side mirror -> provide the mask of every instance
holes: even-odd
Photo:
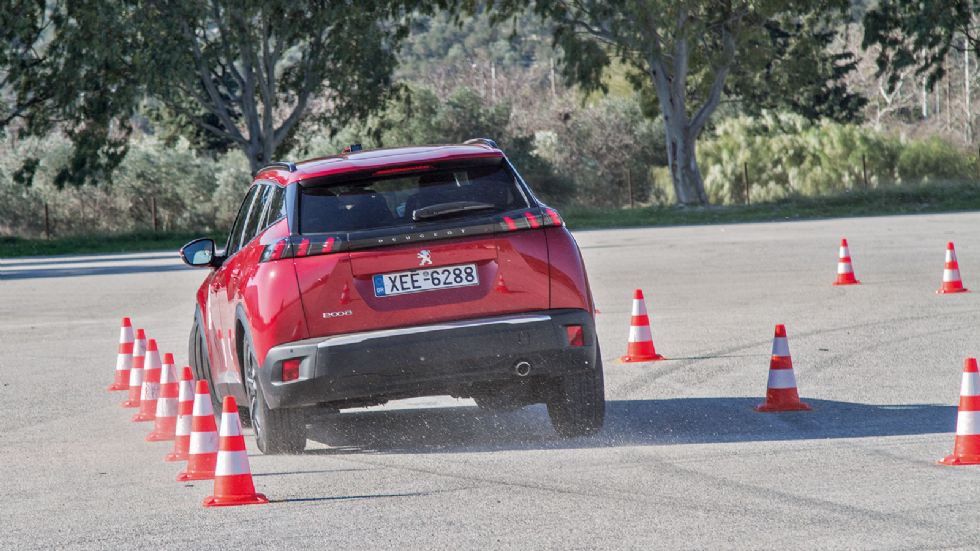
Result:
[[[180,256],[183,262],[188,265],[194,267],[207,267],[212,266],[215,258],[215,243],[212,239],[206,238],[202,238],[189,242],[180,249]]]

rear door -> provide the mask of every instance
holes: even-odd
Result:
[[[300,228],[307,250],[318,251],[331,238],[332,254],[297,256],[295,264],[311,337],[416,325],[547,309],[549,301],[549,278],[546,239],[542,231],[508,232],[503,217],[530,209],[529,200],[502,159],[449,168],[429,166],[415,172],[372,175],[355,180],[300,188]]]

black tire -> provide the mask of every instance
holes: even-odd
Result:
[[[245,386],[249,401],[249,414],[257,445],[261,452],[268,455],[279,454],[293,454],[303,452],[306,444],[306,420],[302,411],[287,408],[279,409],[268,408],[257,379],[257,362],[250,336],[246,332],[243,353]]]
[[[212,378],[212,372],[205,339],[196,317],[190,333],[189,344],[189,351],[188,358],[195,380],[202,380],[207,381],[214,410],[220,414],[221,408],[221,403],[217,393],[217,390]]]
[[[547,401],[547,409],[554,429],[561,437],[568,438],[593,435],[603,427],[605,412],[604,381],[601,357],[597,349],[595,369],[567,375],[555,381]]]

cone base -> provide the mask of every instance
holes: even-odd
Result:
[[[980,464],[980,455],[966,455],[958,456],[950,455],[936,462],[938,464],[950,466],[973,465]]]
[[[148,422],[155,421],[155,415],[151,415],[143,413],[138,413],[131,418],[131,422]]]
[[[232,496],[208,496],[203,502],[203,507],[224,506],[231,506],[255,504],[268,504],[269,501],[265,495],[257,493],[252,495]]]
[[[654,355],[645,356],[635,355],[625,355],[620,358],[620,361],[625,363],[640,362],[647,362],[665,360],[666,358],[658,353]]]
[[[140,406],[140,401],[136,400],[137,401],[131,400],[127,400],[120,404],[122,408],[139,408]]]
[[[207,473],[197,472],[182,472],[175,477],[177,481],[209,480],[213,480],[215,475],[214,472]]]
[[[128,390],[128,385],[122,385],[117,383],[113,383],[113,384],[107,387],[107,391],[121,391]]]
[[[811,411],[812,407],[802,401],[797,403],[789,404],[774,404],[764,403],[754,407],[753,409],[758,412],[774,412],[797,411]]]
[[[960,293],[971,292],[966,288],[959,289],[939,289],[935,292],[938,294],[947,294]]]
[[[175,438],[175,434],[169,434],[157,432],[156,431],[150,433],[145,437],[145,441],[150,442],[169,441],[173,441]]]
[[[181,454],[175,453],[171,453],[166,455],[164,459],[165,462],[169,462],[188,461],[188,454],[185,453]]]
[[[853,285],[860,284],[862,283],[858,280],[853,280],[855,281],[847,281],[843,282],[839,281],[835,282],[831,285],[836,286]]]

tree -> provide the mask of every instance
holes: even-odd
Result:
[[[975,23],[980,3],[973,0],[948,0],[941,2],[922,2],[907,0],[882,0],[864,15],[864,34],[862,45],[866,49],[877,47],[876,62],[879,76],[887,76],[887,93],[898,93],[906,75],[912,71],[924,80],[922,88],[923,112],[927,110],[927,93],[945,76],[951,51],[962,51],[964,78],[965,142],[973,142],[973,116],[970,105],[971,97],[970,65],[972,51],[980,60],[980,30]]]
[[[798,18],[846,10],[847,0],[797,0],[790,2],[775,0],[729,0],[720,2],[699,0],[539,0],[533,5],[537,13],[555,21],[554,39],[563,52],[565,76],[592,90],[603,89],[603,70],[616,58],[635,70],[634,86],[651,86],[655,92],[658,106],[664,120],[667,155],[677,200],[682,204],[707,204],[708,199],[696,157],[696,141],[720,103],[729,76],[739,64],[753,61],[749,56],[772,53],[760,50],[767,27]],[[497,6],[504,13],[515,13],[526,3],[519,0],[501,0]]]
[[[408,12],[417,5],[409,0],[390,2],[375,0],[356,2],[322,0],[306,3],[283,0],[206,0],[36,0],[30,13],[18,16],[23,21],[42,21],[49,38],[39,56],[39,69],[14,74],[17,89],[44,91],[37,105],[18,103],[34,119],[55,121],[72,134],[102,128],[102,138],[109,139],[113,120],[123,127],[145,98],[181,118],[176,127],[208,131],[220,141],[232,142],[244,152],[253,170],[274,159],[301,122],[315,118],[333,130],[380,107],[398,88],[391,83],[398,45],[407,33]],[[72,77],[82,70],[94,89],[88,97],[77,94]],[[123,87],[126,93],[117,95],[114,91]],[[66,112],[78,116],[61,118]]]
[[[980,31],[974,23],[974,17],[980,9],[980,3],[970,0],[947,0],[940,2],[924,2],[913,0],[880,0],[877,6],[867,11],[864,16],[864,36],[862,44],[863,48],[880,47],[876,59],[880,74],[890,74],[889,87],[896,87],[903,69],[914,68],[918,74],[926,74],[930,88],[945,72],[944,62],[951,49],[957,48],[957,38],[961,36],[969,47],[980,55]]]

